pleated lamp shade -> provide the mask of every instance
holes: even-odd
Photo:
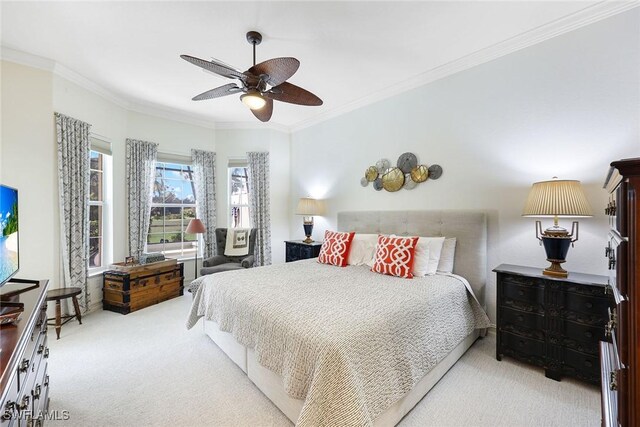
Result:
[[[315,199],[309,198],[300,198],[296,209],[295,214],[300,215],[308,216],[321,215],[323,214],[323,207],[321,202]]]
[[[534,183],[529,193],[523,212],[522,216],[545,217],[588,217],[592,216],[592,211],[579,181],[575,180],[563,180],[553,179],[553,180]]]

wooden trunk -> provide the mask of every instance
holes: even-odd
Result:
[[[135,268],[128,272],[124,271],[110,270],[103,273],[103,309],[125,314],[183,295],[183,287],[184,277],[182,263],[172,263],[162,262],[145,265],[145,268]],[[154,268],[153,264],[157,264]]]

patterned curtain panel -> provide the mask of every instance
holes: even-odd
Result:
[[[216,203],[215,172],[216,154],[213,152],[192,149],[191,153],[194,173],[196,196],[196,212],[197,216],[205,226],[206,230],[203,236],[203,258],[207,258],[216,254],[217,251],[215,229],[216,225]]]
[[[247,157],[249,168],[248,180],[249,194],[249,210],[252,227],[257,229],[255,254],[256,266],[271,265],[271,241],[270,218],[270,194],[269,171],[269,153],[265,152],[247,152]]]
[[[78,297],[81,311],[85,312],[89,309],[90,297],[87,286],[89,246],[89,212],[90,178],[90,151],[89,132],[92,125],[55,112],[57,136],[58,160],[58,178],[60,198],[60,216],[62,261],[65,287],[78,287],[82,289],[82,294]]]
[[[126,178],[128,193],[129,255],[137,258],[141,256],[144,250],[150,223],[150,216],[158,145],[151,142],[127,139],[126,144]]]

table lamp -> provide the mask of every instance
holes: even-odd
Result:
[[[303,215],[303,226],[306,238],[303,242],[309,244],[314,242],[311,238],[313,227],[313,215],[322,215],[322,205],[318,200],[310,198],[300,198],[296,209],[295,214],[299,215]]]
[[[529,217],[553,217],[554,225],[543,231],[541,221],[536,220],[536,237],[546,249],[547,260],[552,264],[544,270],[542,274],[557,277],[567,277],[569,273],[560,266],[565,262],[569,247],[578,239],[579,226],[577,221],[573,221],[571,233],[566,229],[558,225],[558,218],[592,217],[591,208],[578,180],[560,180],[555,177],[551,180],[534,183],[529,193],[522,216]]]
[[[200,219],[191,219],[184,233],[191,234],[200,234],[205,233],[206,229],[204,225]],[[197,278],[197,262],[198,242],[198,238],[196,235],[196,252],[194,257],[195,273],[194,278]]]

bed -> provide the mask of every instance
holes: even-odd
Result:
[[[406,211],[402,212],[344,212],[338,214],[338,229],[366,233],[457,237],[454,274],[441,274],[408,280],[373,273],[365,266],[333,267],[310,260],[217,274],[200,278],[187,325],[192,328],[202,316],[206,334],[241,368],[256,385],[288,418],[300,426],[333,425],[361,425],[392,426],[398,423],[466,351],[490,323],[482,309],[486,271],[486,215],[481,211]]]

